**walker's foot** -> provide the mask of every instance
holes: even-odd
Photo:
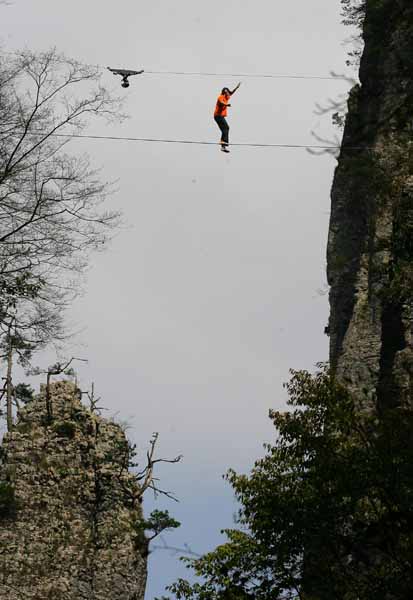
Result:
[[[226,153],[230,153],[230,150],[226,147],[228,146],[222,145],[221,147],[221,151]]]

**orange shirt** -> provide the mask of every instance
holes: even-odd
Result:
[[[224,94],[222,94],[218,96],[218,97],[214,113],[214,116],[219,116],[226,117],[227,115],[227,105],[229,101]]]

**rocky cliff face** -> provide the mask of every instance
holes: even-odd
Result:
[[[146,577],[146,563],[147,545],[138,524],[142,521],[139,489],[132,475],[128,472],[129,448],[124,434],[120,427],[87,410],[81,403],[75,386],[68,382],[57,382],[50,387],[53,419],[47,417],[45,391],[21,410],[14,431],[5,435],[1,449],[0,480],[0,598],[6,600],[139,600],[143,599]]]
[[[340,378],[357,396],[362,406],[371,409],[411,402],[413,383],[413,4],[411,0],[367,0],[364,30],[365,49],[360,68],[360,85],[352,89],[342,148],[332,190],[332,205],[328,247],[328,280],[331,287],[330,297],[331,313],[329,326],[331,363]]]

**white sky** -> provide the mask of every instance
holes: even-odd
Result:
[[[88,152],[107,180],[118,180],[118,191],[110,202],[123,210],[126,227],[120,231],[107,252],[93,258],[84,296],[76,303],[71,318],[83,331],[76,352],[89,359],[88,366],[78,368],[84,388],[93,380],[109,411],[130,422],[129,434],[143,450],[153,431],[161,432],[160,452],[166,457],[184,453],[184,463],[161,469],[162,486],[178,495],[180,504],[158,501],[156,508],[168,508],[182,523],[181,529],[164,537],[168,544],[203,552],[220,542],[219,528],[231,526],[235,507],[231,491],[221,476],[230,466],[245,472],[262,452],[262,444],[272,439],[273,431],[267,416],[269,407],[282,407],[286,398],[282,386],[291,367],[313,369],[316,362],[326,360],[328,340],[322,333],[328,317],[327,297],[318,293],[325,288],[325,251],[329,214],[329,194],[335,161],[327,156],[313,157],[304,150],[235,148],[227,157],[216,147],[86,140],[73,142],[73,152]],[[4,48],[58,49],[85,62],[131,69],[320,75],[344,71],[345,49],[342,44],[348,33],[340,24],[339,0],[241,0],[167,0],[102,2],[98,1],[15,0],[11,6],[1,8],[1,33]],[[98,134],[216,141],[220,135],[212,117],[216,97],[222,86],[234,87],[238,78],[143,75],[131,79],[131,86],[126,92],[108,71],[104,81],[126,95],[130,119],[120,127],[95,123],[89,131]],[[243,78],[242,87],[233,98],[229,120],[233,142],[316,144],[311,132],[330,139],[338,133],[330,124],[332,117],[315,115],[315,106],[346,92],[348,84],[338,81]],[[174,554],[160,549],[151,555],[147,599],[162,594],[165,585],[184,573]]]

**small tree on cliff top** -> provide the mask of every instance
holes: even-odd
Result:
[[[257,462],[250,475],[239,475],[231,470],[227,476],[241,505],[238,517],[239,528],[225,531],[228,541],[199,559],[185,559],[202,580],[194,585],[182,579],[168,588],[180,599],[197,600],[237,600],[250,598],[256,600],[306,599],[329,600],[365,600],[391,598],[410,598],[413,594],[413,431],[412,411],[396,408],[377,418],[357,413],[351,398],[326,371],[313,376],[305,372],[295,372],[287,387],[292,411],[287,413],[271,412],[271,417],[278,431],[278,437],[274,445],[267,445],[265,457]]]

